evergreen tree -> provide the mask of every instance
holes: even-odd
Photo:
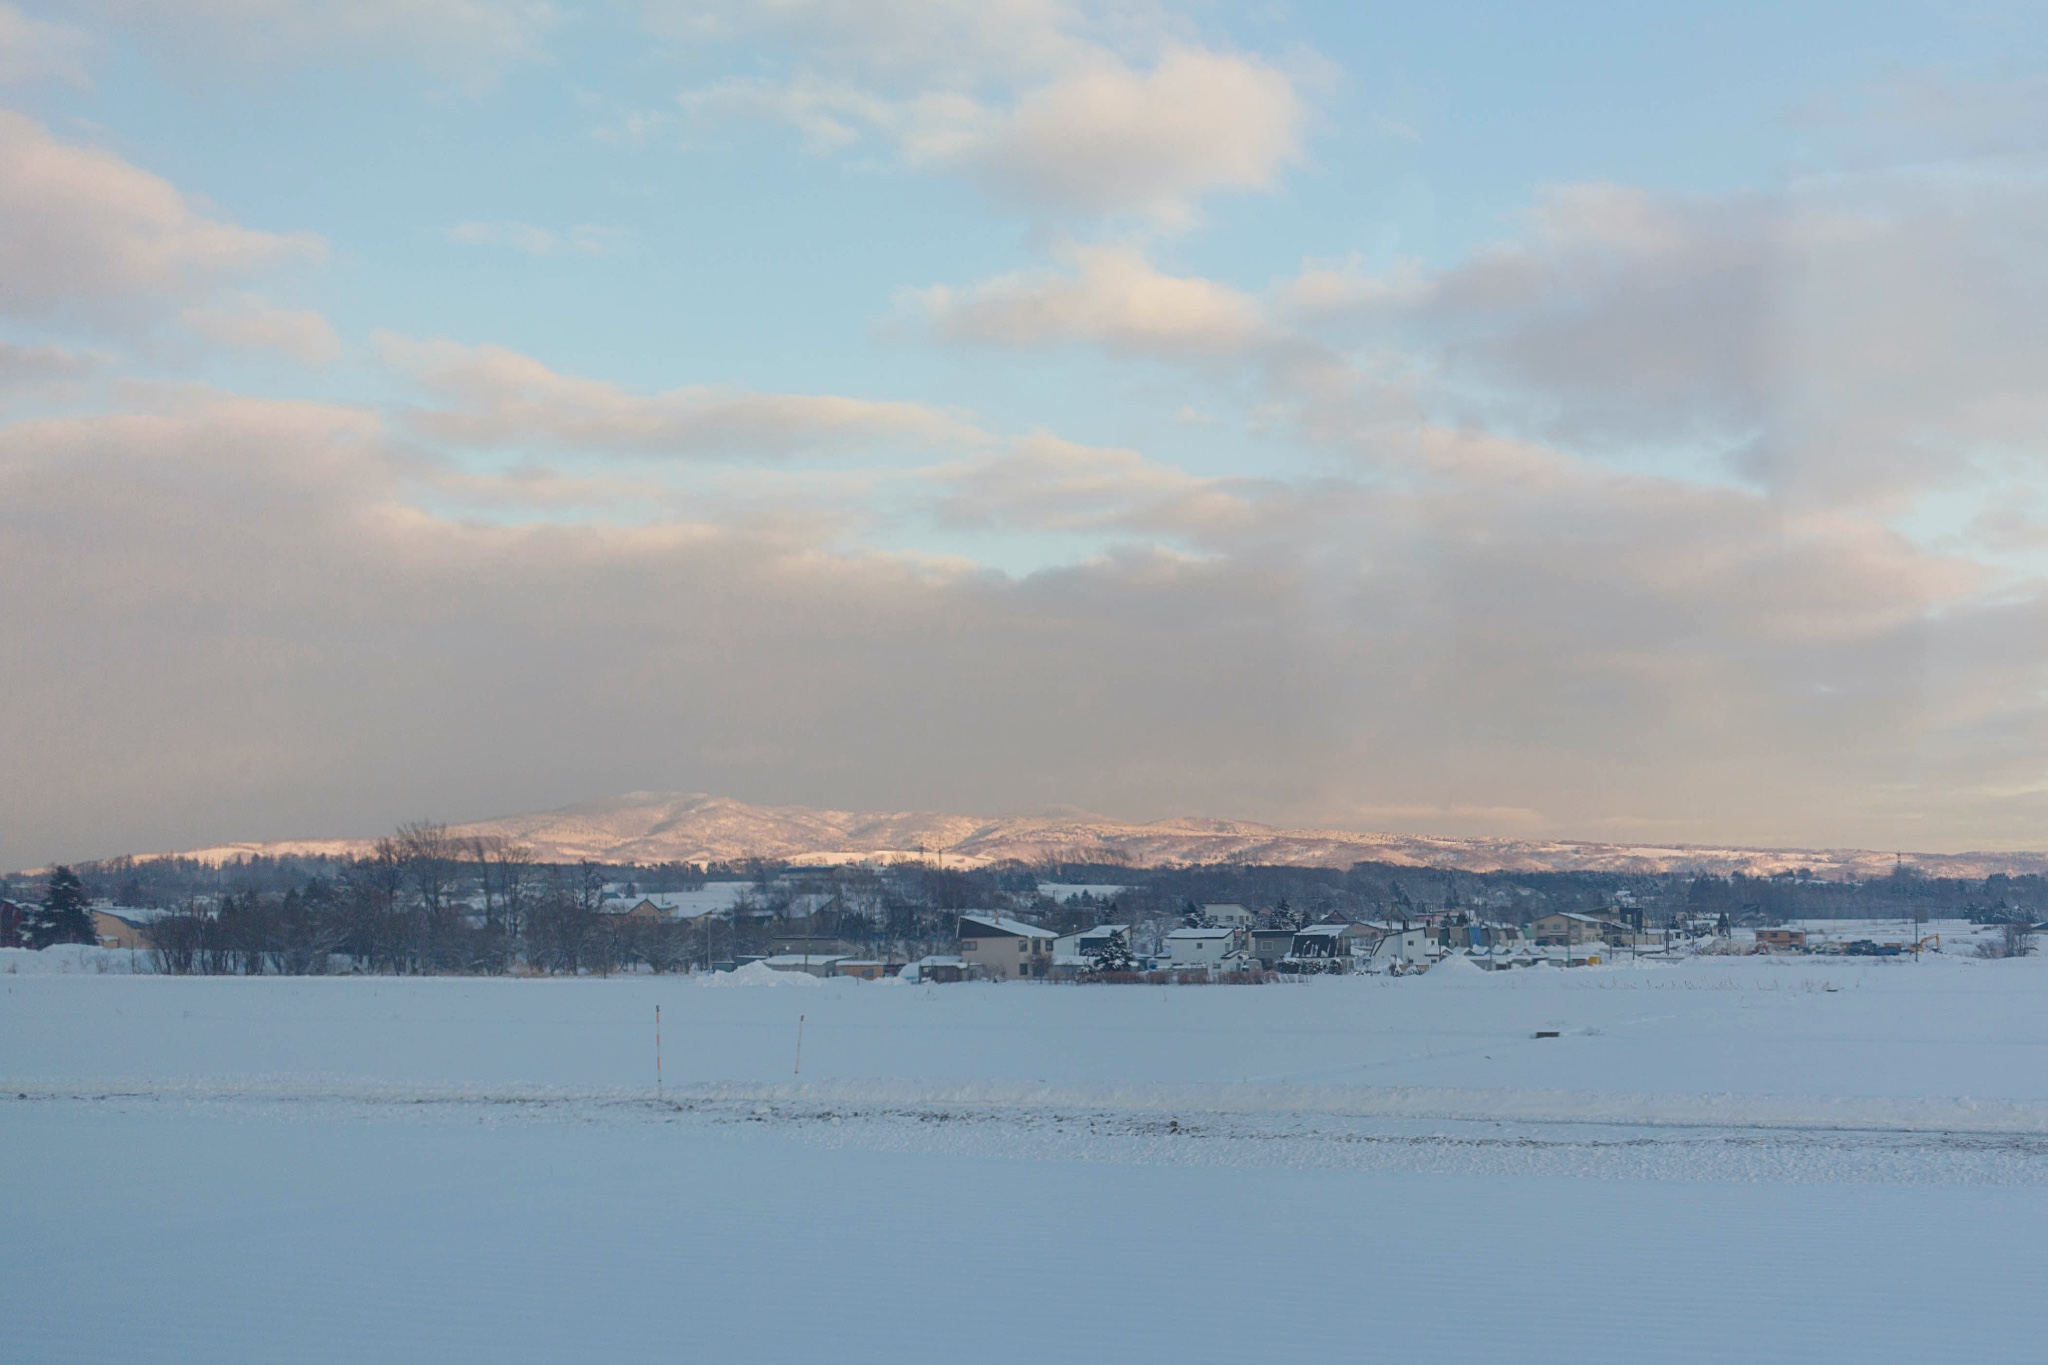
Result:
[[[22,930],[29,946],[38,949],[55,944],[97,942],[82,881],[70,868],[59,866],[50,875],[41,905],[27,917]]]
[[[1091,969],[1097,973],[1122,973],[1136,970],[1136,961],[1122,932],[1113,930],[1091,955]]]
[[[1205,928],[1212,927],[1203,911],[1197,904],[1190,900],[1184,904],[1183,919],[1184,928]]]

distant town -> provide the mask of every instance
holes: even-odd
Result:
[[[1361,863],[1344,870],[1228,864],[1165,869],[1065,864],[949,868],[935,861],[821,866],[774,863],[619,865],[542,863],[517,842],[406,826],[362,855],[252,857],[219,862],[120,859],[10,876],[0,886],[0,948],[76,944],[126,951],[134,968],[176,974],[576,974],[765,971],[941,983],[982,980],[1058,983],[1255,984],[1330,973],[1419,973],[1450,959],[1484,970],[1594,965],[1621,953],[1635,958],[1733,952],[1835,952],[1887,956],[1939,950],[1930,923],[1959,920],[2003,930],[1975,948],[2024,955],[2048,907],[2048,880],[2036,875],[1932,879],[1901,863],[1886,878],[1826,881],[1797,870],[1771,875],[1474,872]],[[1861,925],[1851,937],[1798,926],[1832,921]]]

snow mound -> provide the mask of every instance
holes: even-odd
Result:
[[[47,975],[51,974],[122,975],[153,973],[155,961],[149,952],[129,949],[108,949],[90,945],[64,944],[39,950],[0,948],[0,975]]]
[[[1423,981],[1440,983],[1448,980],[1461,983],[1479,979],[1488,975],[1487,971],[1464,954],[1452,953],[1430,967],[1423,977]]]
[[[812,988],[824,985],[820,978],[798,971],[780,971],[767,967],[759,962],[752,962],[729,972],[714,973],[701,984],[710,987],[746,987],[753,986],[776,987],[788,986]]]

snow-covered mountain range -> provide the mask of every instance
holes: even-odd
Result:
[[[1463,838],[1321,829],[1285,829],[1245,821],[1183,818],[1139,824],[1069,810],[993,818],[926,812],[865,813],[791,806],[763,806],[700,793],[637,792],[552,810],[454,826],[460,835],[497,835],[528,845],[543,861],[668,862],[734,861],[752,857],[817,864],[920,859],[965,868],[1006,861],[1108,863],[1147,867],[1226,862],[1341,867],[1362,861],[1471,870],[1659,872],[1685,870],[1763,874],[1806,868],[1825,878],[1871,878],[1889,873],[1897,856],[1891,852],[1617,844],[1529,839]],[[1904,855],[1904,861],[1929,875],[1981,877],[1997,872],[2048,872],[2048,855],[2034,851]],[[365,853],[375,842],[367,839],[314,839],[228,844],[184,854],[210,862],[256,855]]]

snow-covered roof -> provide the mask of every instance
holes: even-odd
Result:
[[[632,897],[623,897],[629,908],[643,900],[650,902],[662,912],[688,918],[710,912],[722,912],[728,909],[745,893],[753,889],[751,883],[742,881],[707,882],[701,889],[689,891],[655,891]]]
[[[132,925],[142,926],[173,915],[174,911],[165,908],[118,905],[104,900],[92,902],[89,908],[93,913],[105,913]],[[26,905],[27,901],[19,903]]]
[[[1045,881],[1037,884],[1038,893],[1058,903],[1064,903],[1085,894],[1101,899],[1117,895],[1126,889],[1123,885],[1111,884],[1082,884]]]
[[[1054,939],[1059,937],[1052,931],[997,914],[973,914],[963,913],[960,917],[961,931],[966,932],[969,924],[1000,934],[1033,939]]]
[[[780,968],[829,965],[847,959],[844,955],[832,954],[778,954],[759,960],[771,968]]]
[[[1306,927],[1295,932],[1300,936],[1337,937],[1346,935],[1355,927],[1349,924],[1320,924]]]
[[[1166,936],[1168,940],[1206,940],[1232,937],[1234,931],[1227,928],[1184,928],[1170,931]]]

